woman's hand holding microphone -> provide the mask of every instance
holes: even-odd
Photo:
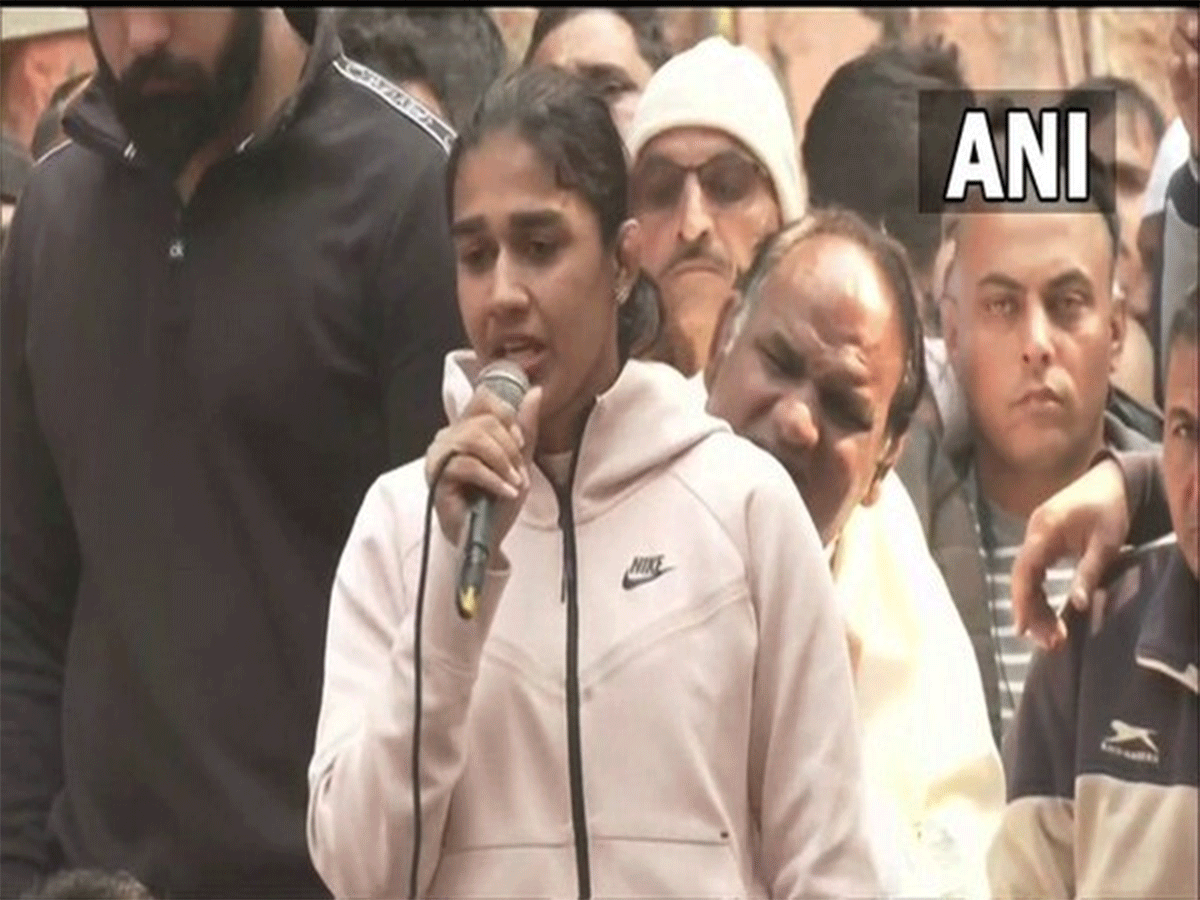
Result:
[[[542,395],[541,386],[529,389],[517,410],[486,386],[486,379],[482,381],[458,420],[438,432],[426,455],[425,471],[427,482],[431,482],[440,465],[452,452],[457,454],[447,464],[434,490],[434,502],[439,524],[445,537],[457,546],[462,540],[472,504],[484,493],[494,500],[490,531],[492,560],[515,521],[528,493],[530,482],[529,473],[538,434],[538,420]]]

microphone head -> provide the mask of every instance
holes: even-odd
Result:
[[[530,387],[529,381],[523,369],[515,363],[506,359],[500,359],[489,364],[481,372],[478,379],[478,386],[484,387],[514,409],[518,409]]]

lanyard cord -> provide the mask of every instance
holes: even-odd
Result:
[[[988,615],[994,650],[994,655],[1005,694],[1014,716],[1016,712],[1016,703],[1010,678],[1004,660],[997,620],[997,610],[999,599],[995,584],[994,568],[996,564],[995,549],[996,543],[990,509],[983,495],[977,467],[973,465],[971,478],[974,512],[972,519],[980,545],[983,551],[985,567],[984,577],[987,593]]]

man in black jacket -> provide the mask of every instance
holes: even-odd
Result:
[[[160,897],[313,897],[327,893],[311,865],[305,839],[306,776],[318,708],[328,601],[337,560],[363,495],[377,475],[420,454],[442,421],[440,389],[444,352],[462,343],[442,181],[451,132],[406,95],[343,56],[330,20],[313,9],[101,8],[89,12],[98,77],[65,113],[66,143],[36,167],[15,216],[0,279],[2,389],[2,749],[2,891],[11,897],[59,867],[128,870]]]

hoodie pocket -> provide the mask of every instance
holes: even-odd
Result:
[[[591,843],[593,894],[599,898],[687,897],[696,900],[714,900],[718,898],[747,898],[759,893],[743,882],[741,867],[728,839],[696,840],[593,836]]]
[[[501,845],[444,851],[428,893],[430,897],[486,898],[515,897],[528,899],[569,897],[577,895],[577,882],[573,844]]]

